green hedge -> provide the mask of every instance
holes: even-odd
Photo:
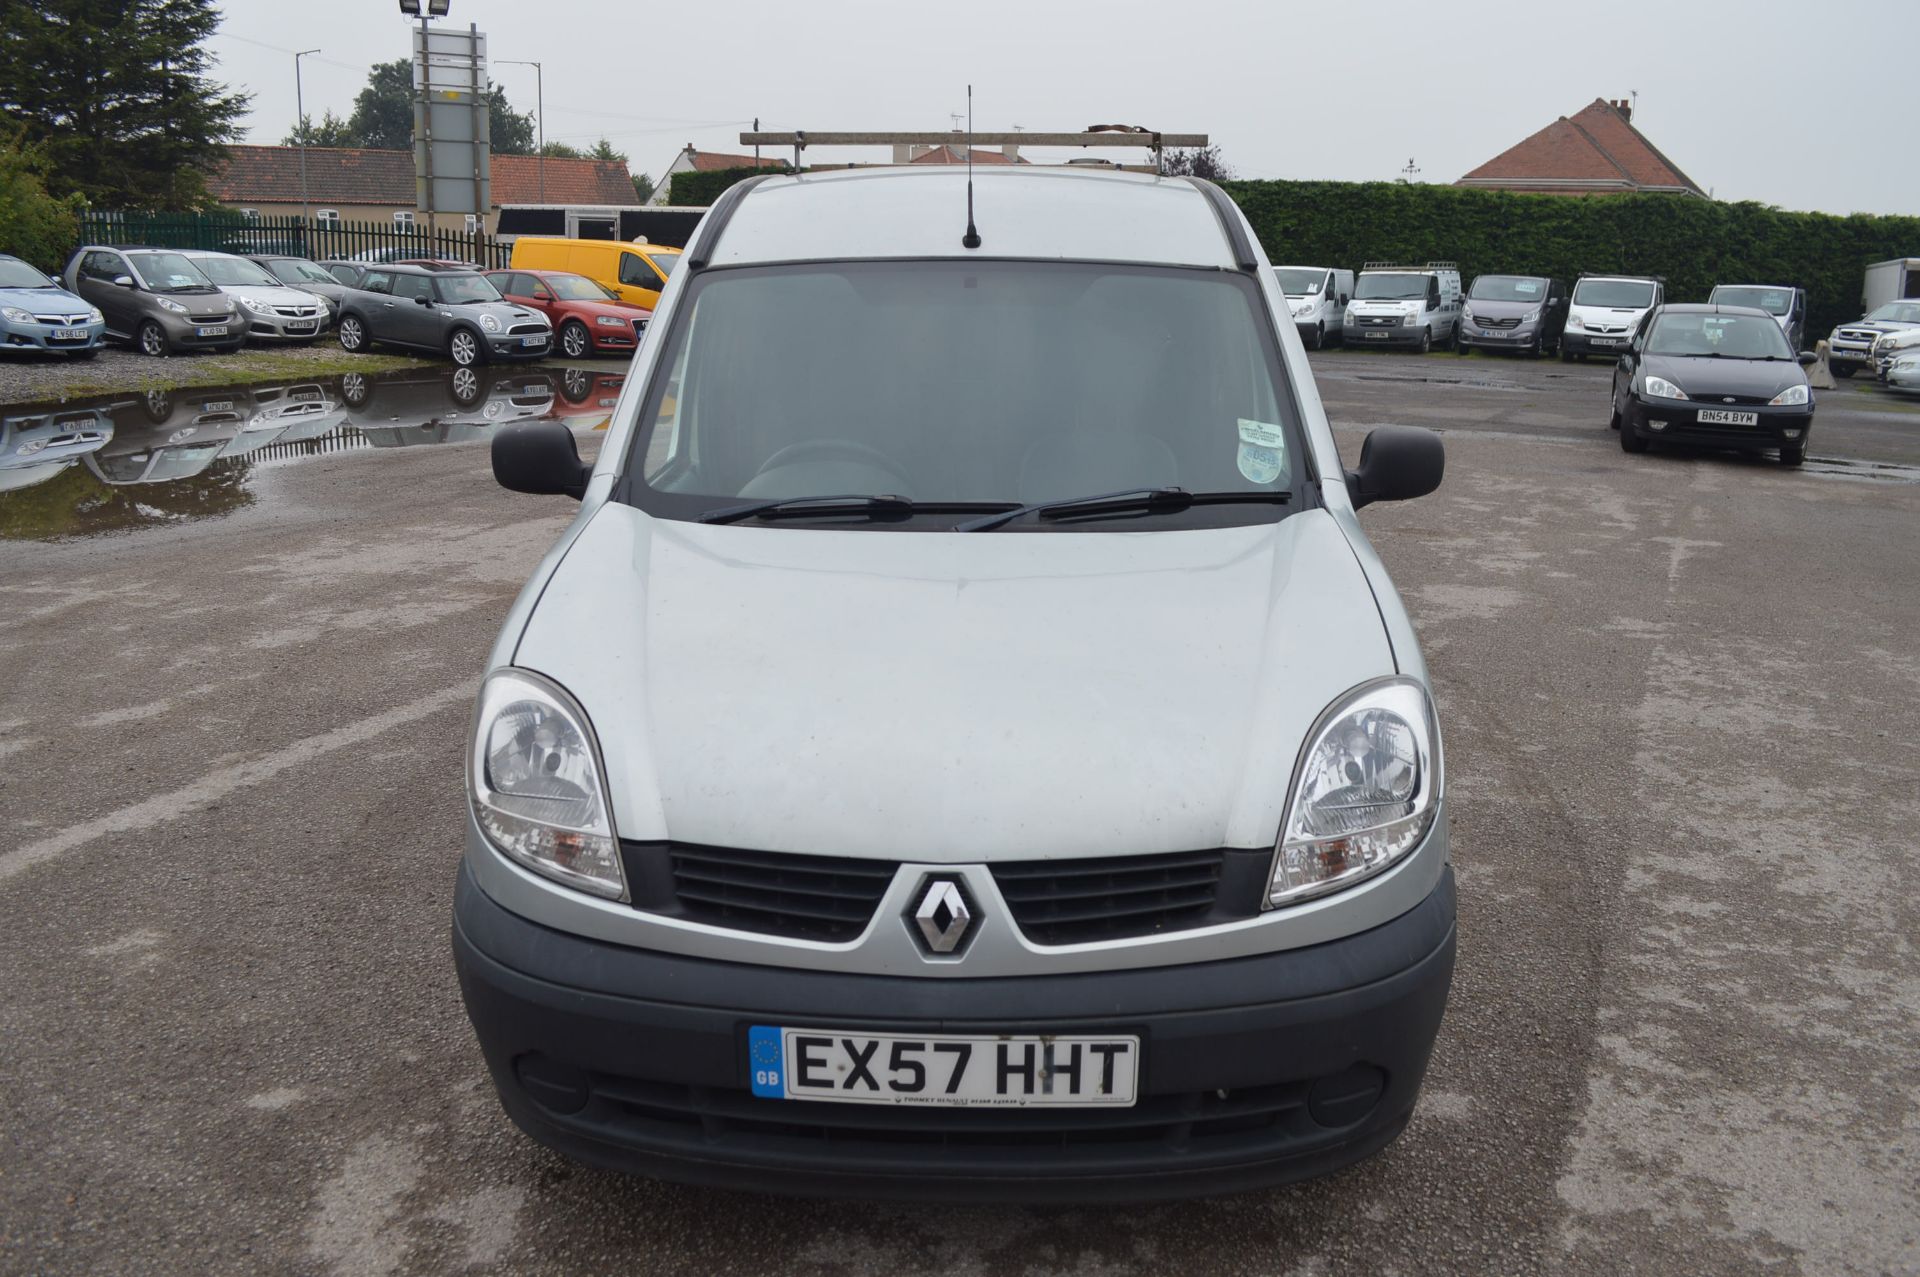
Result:
[[[666,203],[673,206],[708,207],[729,187],[758,173],[787,172],[792,170],[783,166],[779,168],[762,167],[758,170],[748,167],[716,171],[675,173],[671,178]]]
[[[1796,284],[1809,292],[1808,342],[1824,337],[1834,325],[1859,317],[1864,268],[1873,262],[1920,253],[1920,217],[1793,213],[1755,204],[1661,195],[1588,196],[1521,195],[1436,185],[1232,180],[1222,184],[1242,207],[1273,262],[1358,267],[1366,260],[1457,260],[1465,278],[1482,273],[1537,273],[1572,281],[1580,272],[1620,271],[1665,276],[1670,301],[1704,301],[1715,282]]]

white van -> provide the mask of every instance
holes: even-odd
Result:
[[[1411,346],[1424,353],[1437,344],[1451,344],[1457,339],[1462,307],[1462,285],[1456,262],[1434,261],[1421,265],[1400,265],[1383,262],[1368,262],[1356,280],[1352,298],[1343,315],[1343,341],[1357,345]]]
[[[1663,278],[1582,273],[1574,288],[1560,348],[1562,361],[1584,360],[1588,354],[1616,357],[1628,344],[1646,313],[1665,302]]]
[[[1298,333],[1309,349],[1320,349],[1329,335],[1339,336],[1342,330],[1345,309],[1352,296],[1354,279],[1352,271],[1314,266],[1276,266],[1271,269],[1286,299]]]

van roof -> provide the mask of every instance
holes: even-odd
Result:
[[[1206,193],[1185,179],[1086,168],[982,167],[974,172],[974,216],[982,246],[968,251],[960,243],[967,224],[967,171],[961,167],[881,168],[766,177],[738,201],[710,260],[711,266],[861,258],[922,258],[1090,260],[1235,268],[1233,248]]]

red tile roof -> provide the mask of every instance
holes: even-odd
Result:
[[[1631,109],[1624,103],[1598,99],[1571,117],[1562,117],[1465,175],[1455,184],[1497,189],[1599,193],[1650,190],[1681,191],[1699,195],[1706,194],[1630,123]]]
[[[967,163],[967,148],[945,145],[929,150],[908,162],[915,165],[963,165]],[[1000,151],[972,148],[973,163],[980,165],[1006,165],[1014,162]]]
[[[752,168],[759,167],[785,169],[788,161],[772,157],[763,157],[757,161],[753,156],[698,151],[689,144],[684,150],[690,158],[693,171],[699,172],[722,171],[740,168]]]
[[[495,154],[491,158],[491,187],[493,204],[567,204],[632,207],[639,205],[625,163],[548,157],[544,161],[545,198],[541,199],[541,162],[538,157]],[[366,204],[413,208],[417,199],[411,152],[346,148],[307,148],[306,163],[308,201],[313,204]],[[298,204],[302,201],[300,150],[294,147],[239,145],[229,147],[229,160],[209,176],[209,188],[216,199],[229,204]]]

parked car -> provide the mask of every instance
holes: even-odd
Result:
[[[1653,309],[1665,303],[1664,281],[1657,277],[1581,274],[1572,292],[1560,345],[1561,359],[1566,362],[1583,361],[1590,354],[1616,358]]]
[[[1920,394],[1920,350],[1909,349],[1898,355],[1890,364],[1886,374],[1885,383],[1889,389],[1904,393]]]
[[[1701,304],[1671,304],[1648,313],[1622,353],[1614,371],[1610,425],[1619,432],[1624,451],[1645,452],[1650,441],[1669,439],[1744,450],[1777,449],[1782,465],[1800,465],[1804,458],[1816,404],[1804,368],[1815,356],[1793,352],[1774,317],[1762,310]]]
[[[78,463],[80,457],[103,448],[113,435],[112,423],[97,408],[75,408],[62,405],[28,404],[9,407],[0,413],[0,492],[15,491],[46,481]]]
[[[1903,352],[1920,350],[1920,326],[1884,333],[1875,340],[1872,349],[1872,364],[1876,377],[1884,383],[1892,364]]]
[[[271,441],[279,432],[273,429],[246,429],[254,409],[250,391],[230,388],[203,388],[178,391],[155,390],[110,410],[115,429],[111,443],[83,458],[84,465],[102,482],[111,486],[169,483],[198,476],[220,458],[248,453]]]
[[[470,270],[396,265],[370,268],[343,300],[337,328],[341,348],[356,353],[386,344],[445,353],[457,366],[470,367],[489,359],[527,359],[545,356],[552,347],[553,330],[543,314],[509,302],[480,274]]]
[[[508,300],[542,312],[554,327],[559,351],[571,359],[604,352],[630,354],[636,347],[653,313],[637,303],[619,301],[610,290],[583,276],[561,271],[494,271],[486,276]]]
[[[1441,441],[1422,429],[1377,428],[1347,471],[1276,290],[1246,218],[1213,184],[1116,171],[1006,168],[975,172],[981,253],[962,247],[967,175],[950,170],[870,169],[739,186],[700,223],[684,270],[636,356],[616,419],[591,467],[560,422],[521,423],[493,436],[494,473],[508,488],[584,499],[497,638],[467,739],[470,805],[452,929],[462,994],[505,1110],[533,1138],[593,1163],[739,1190],[1031,1202],[1211,1194],[1321,1174],[1391,1142],[1410,1117],[1448,995],[1455,933],[1440,733],[1414,627],[1354,514],[1366,502],[1424,495],[1441,481]]]
[[[1920,300],[1888,302],[1872,310],[1860,320],[1838,326],[1829,337],[1829,367],[1836,377],[1847,379],[1862,369],[1872,367],[1874,345],[1881,335],[1920,327]]]
[[[366,250],[353,255],[349,260],[364,264],[396,264],[405,260],[418,257],[420,253],[420,245],[390,246]]]
[[[1423,266],[1369,262],[1356,279],[1352,298],[1343,315],[1343,342],[1354,345],[1413,346],[1421,352],[1458,340],[1462,283],[1457,269],[1451,262],[1430,262]]]
[[[0,253],[0,348],[12,351],[50,351],[85,360],[93,358],[104,340],[106,326],[103,312],[17,256]]]
[[[190,350],[233,351],[245,343],[248,325],[237,302],[210,281],[184,252],[167,249],[85,246],[72,255],[64,272],[67,288],[103,312],[107,337],[128,343],[150,357]]]
[[[471,431],[487,431],[509,422],[547,416],[555,406],[554,374],[546,369],[448,368],[443,366],[406,369],[372,378],[349,373],[342,383],[343,398],[349,409],[349,421],[379,447],[421,442],[443,442],[456,437],[480,437]]]
[[[1274,276],[1288,302],[1296,330],[1309,349],[1322,349],[1329,335],[1341,336],[1344,312],[1353,292],[1354,278],[1352,271],[1333,268],[1304,266],[1277,266],[1272,268]]]
[[[607,287],[618,298],[652,309],[658,305],[660,291],[682,257],[680,249],[645,243],[532,236],[520,236],[514,243],[509,266],[515,270],[557,270],[582,275]]]
[[[247,258],[223,253],[189,251],[184,254],[207,278],[238,303],[247,320],[247,333],[252,340],[267,342],[312,342],[324,331],[328,320],[329,306],[312,292],[285,285],[260,265]]]
[[[341,284],[350,288],[359,286],[359,282],[370,268],[367,264],[336,259],[330,259],[321,263],[322,267]]]
[[[1805,346],[1806,293],[1802,288],[1785,285],[1716,285],[1710,292],[1708,303],[1720,305],[1757,308],[1773,315],[1780,324],[1790,345],[1797,352]]]
[[[337,314],[338,302],[346,289],[343,281],[325,266],[308,258],[289,255],[263,255],[250,258],[282,284],[311,293],[321,298],[327,305],[329,324]]]
[[[1463,309],[1461,331],[1454,348],[1463,356],[1476,347],[1486,350],[1517,351],[1539,356],[1558,349],[1567,318],[1567,296],[1560,282],[1546,277],[1517,275],[1483,275],[1475,277]]]

